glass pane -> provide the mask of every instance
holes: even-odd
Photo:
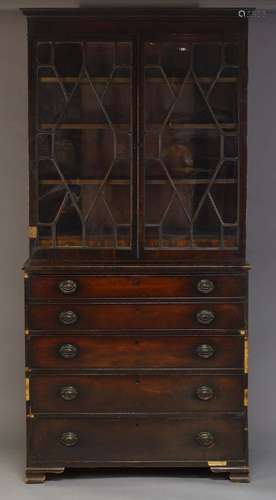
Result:
[[[39,230],[38,245],[43,246],[85,246],[99,248],[114,248],[129,249],[132,245],[132,212],[131,208],[132,154],[132,45],[127,42],[87,42],[42,42],[37,44],[37,69],[38,111],[36,145],[36,157],[39,186],[38,226]]]
[[[145,179],[145,248],[195,249],[206,248],[233,248],[238,246],[238,215],[239,183],[238,138],[238,93],[239,53],[237,44],[176,42],[149,42],[144,47],[145,60],[144,77],[144,157]]]

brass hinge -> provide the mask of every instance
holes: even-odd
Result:
[[[24,279],[28,279],[29,276],[28,273],[24,272]]]
[[[27,328],[25,331],[25,336],[28,336],[29,335],[29,331]]]
[[[227,461],[208,461],[208,466],[211,467],[220,467],[218,466],[222,467],[227,466]]]
[[[246,336],[244,339],[244,373],[247,374],[248,372],[248,339]]]
[[[30,400],[30,382],[29,377],[26,377],[25,380],[25,398],[26,402],[29,402]]]
[[[29,237],[30,239],[34,239],[37,238],[37,227],[35,226],[29,226],[28,231]]]
[[[246,389],[248,388],[244,389],[244,406],[247,407],[248,405],[248,389]]]
[[[246,330],[240,330],[240,335],[244,336],[246,334]]]

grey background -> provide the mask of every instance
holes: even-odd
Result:
[[[276,440],[275,421],[276,407],[275,384],[275,360],[276,338],[275,326],[276,242],[276,162],[275,157],[276,135],[275,119],[276,115],[276,0],[268,1],[250,2],[251,6],[274,8],[275,12],[268,11],[264,19],[251,19],[249,33],[248,180],[247,251],[248,261],[252,266],[250,277],[250,455],[253,482],[249,485],[234,485],[219,478],[199,477],[184,473],[159,475],[136,473],[133,478],[123,474],[103,475],[90,473],[79,476],[72,474],[67,480],[57,479],[40,486],[26,486],[22,481],[24,473],[25,448],[24,365],[23,290],[23,277],[21,268],[28,255],[27,227],[28,223],[28,186],[27,171],[28,161],[27,138],[27,47],[25,18],[15,9],[24,6],[78,6],[76,1],[7,1],[0,1],[0,210],[1,221],[0,242],[0,316],[1,320],[0,373],[0,469],[1,491],[3,498],[48,498],[55,493],[66,499],[84,498],[137,500],[143,497],[176,500],[187,494],[190,500],[201,498],[232,499],[234,495],[242,499],[275,498],[276,482]],[[203,6],[244,6],[241,2],[213,1],[191,2]],[[149,4],[164,5],[185,5],[183,1],[173,2],[160,0]],[[112,4],[139,5],[150,3],[127,0]],[[111,4],[102,0],[98,5]]]

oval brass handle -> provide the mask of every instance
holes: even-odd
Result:
[[[214,320],[215,319],[215,315],[213,312],[213,311],[203,309],[199,311],[198,311],[196,315],[197,320],[200,324],[207,325],[211,324]]]
[[[215,353],[215,350],[213,346],[209,344],[201,344],[197,346],[196,351],[197,355],[201,358],[207,359],[212,357]]]
[[[197,284],[197,290],[202,293],[207,294],[211,293],[214,289],[215,287],[214,282],[208,279],[201,279]]]
[[[76,313],[70,310],[66,311],[61,311],[59,315],[59,320],[62,324],[67,325],[71,325],[76,323],[78,318]]]
[[[68,447],[76,445],[79,440],[78,435],[73,432],[65,432],[61,434],[60,440],[61,444]]]
[[[64,280],[59,283],[59,287],[60,291],[64,294],[72,294],[76,292],[77,288],[77,284],[75,281],[68,279],[66,280]]]
[[[201,400],[203,401],[207,401],[213,398],[214,396],[214,392],[212,388],[212,387],[204,385],[200,386],[196,389],[196,397]]]
[[[71,344],[64,344],[60,346],[58,351],[60,356],[63,358],[68,359],[74,358],[76,357],[78,353],[78,349],[75,345]]]
[[[203,447],[208,447],[212,446],[215,442],[215,438],[213,434],[211,432],[207,431],[201,431],[203,432],[199,432],[196,437],[196,440],[199,445]]]
[[[74,400],[77,398],[78,394],[78,390],[73,386],[62,386],[60,390],[60,396],[63,400],[68,401]]]

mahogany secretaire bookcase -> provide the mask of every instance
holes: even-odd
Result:
[[[29,48],[30,257],[25,265],[26,325],[27,482],[43,482],[47,473],[62,473],[66,467],[199,467],[228,474],[232,481],[248,481],[247,434],[247,283],[248,267],[245,263],[247,38],[247,20],[239,18],[237,11],[211,9],[27,9]]]

